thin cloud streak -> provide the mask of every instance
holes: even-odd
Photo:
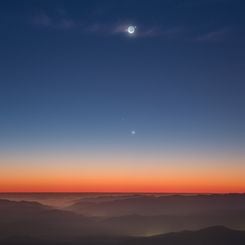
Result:
[[[58,16],[51,16],[46,13],[42,12],[42,13],[37,15],[33,17],[31,23],[35,26],[46,28],[50,28],[60,30],[67,30],[76,29],[84,32],[102,35],[121,35],[127,33],[127,27],[133,23],[118,23],[114,24],[108,23],[83,23],[83,21],[70,18],[63,14],[58,14]],[[178,27],[174,27],[163,30],[161,27],[152,26],[150,27],[139,26],[135,25],[137,26],[137,31],[135,35],[138,38],[148,38],[161,37],[169,39],[176,38],[179,34],[183,33],[183,28]]]
[[[195,38],[194,37],[194,41],[201,42],[220,42],[225,40],[229,35],[231,31],[231,30],[227,28],[225,28],[218,30],[209,32],[202,35],[200,35]]]
[[[59,17],[55,18],[50,16],[45,13],[41,13],[41,14],[34,16],[34,18],[32,20],[32,24],[36,26],[44,27],[48,28],[59,29],[63,30],[64,29],[72,29],[76,27],[77,27],[77,25],[76,21],[70,18],[64,17]]]
[[[45,28],[50,28],[58,30],[73,30],[71,29],[79,30],[83,32],[88,33],[105,36],[113,36],[127,34],[127,27],[133,23],[118,23],[114,24],[108,23],[85,23],[81,20],[76,19],[68,17],[66,14],[57,14],[57,16],[52,16],[42,12],[41,14],[37,15],[32,18],[32,23],[33,25]],[[194,34],[193,35],[194,31],[182,26],[176,26],[165,28],[158,26],[144,26],[136,25],[137,27],[136,32],[134,36],[137,38],[161,38],[167,40],[176,40],[181,39],[188,40],[196,42],[221,42],[227,39],[231,33],[231,29],[227,27],[220,29],[201,34]]]

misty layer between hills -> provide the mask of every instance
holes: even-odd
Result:
[[[118,237],[139,236],[147,237],[170,232],[177,232],[185,230],[197,230],[214,226],[224,226],[228,228],[241,230],[245,229],[245,195],[202,195],[186,196],[180,195],[158,196],[147,195],[115,196],[100,196],[83,198],[68,206],[62,209],[40,204],[40,202],[0,200],[0,239],[7,239],[13,237],[32,237],[42,239],[74,239],[82,237],[114,236]]]

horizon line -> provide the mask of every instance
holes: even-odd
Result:
[[[241,194],[239,195],[245,194],[245,192],[140,192],[142,191],[136,192],[122,192],[124,191],[118,192],[86,192],[80,191],[82,192],[62,191],[49,191],[51,192],[43,191],[37,191],[33,192],[29,191],[20,191],[18,192],[11,191],[7,192],[0,192],[0,196],[2,194],[155,194],[164,195],[162,194],[169,195],[216,195],[222,195]]]

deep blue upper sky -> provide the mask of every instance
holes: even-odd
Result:
[[[156,150],[190,148],[232,150],[243,150],[245,142],[245,3],[241,0],[212,0],[106,1],[27,1],[0,1],[0,147],[5,150],[16,150],[24,148],[62,147],[87,149],[91,150],[107,146],[121,149]],[[137,33],[131,38],[121,29],[128,25],[137,25]],[[137,132],[132,136],[131,131]]]

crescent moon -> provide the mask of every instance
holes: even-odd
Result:
[[[127,28],[127,32],[132,35],[133,34],[135,33],[136,27],[137,26],[130,26]]]

